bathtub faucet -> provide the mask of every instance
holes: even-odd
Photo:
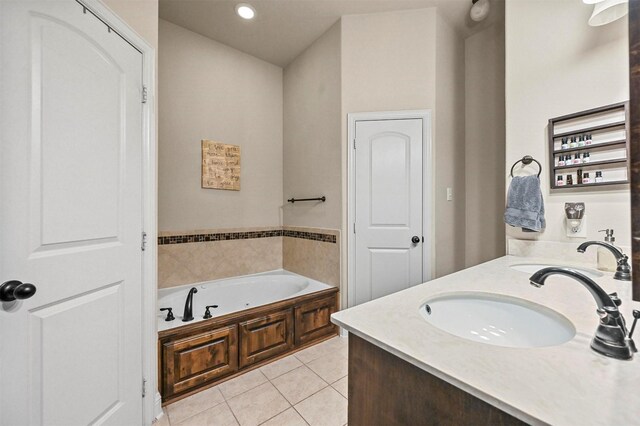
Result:
[[[193,294],[197,292],[197,288],[193,287],[194,288],[191,288],[189,292],[185,302],[185,306],[182,321],[185,322],[191,321],[194,319],[193,314]]]

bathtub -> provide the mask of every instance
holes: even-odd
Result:
[[[166,313],[158,311],[157,320],[159,332],[184,325],[202,321],[206,305],[219,305],[209,310],[214,318],[252,308],[304,295],[331,288],[331,286],[309,278],[282,269],[263,273],[248,275],[158,290],[158,309],[171,306],[176,319],[172,321],[165,321]],[[187,322],[182,322],[185,301],[188,293],[193,286],[199,290],[193,297],[193,312],[194,320]]]

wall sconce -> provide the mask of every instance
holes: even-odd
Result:
[[[583,0],[583,3],[588,4],[593,4],[594,8],[593,12],[587,23],[591,26],[601,26],[615,21],[625,16],[628,12],[628,0]]]
[[[489,12],[490,8],[489,0],[472,0],[472,6],[470,12],[470,16],[472,20],[478,22],[484,20],[487,16]]]

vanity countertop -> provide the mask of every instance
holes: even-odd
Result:
[[[332,321],[354,334],[528,423],[562,425],[612,424],[625,425],[640,424],[640,352],[630,362],[604,357],[590,349],[590,343],[598,324],[595,301],[587,289],[575,280],[557,275],[549,277],[542,289],[529,285],[529,274],[508,267],[513,264],[532,263],[561,264],[556,260],[505,256],[358,306],[332,314]],[[433,297],[459,291],[485,292],[521,298],[553,309],[570,319],[577,331],[573,339],[559,346],[531,348],[511,348],[478,343],[457,337],[428,324],[419,312],[420,306]],[[620,308],[630,328],[632,320],[631,309],[640,309],[640,303],[631,301],[631,283],[614,280],[609,272],[595,280],[608,293],[616,291],[623,302]],[[640,329],[635,332],[635,341],[640,343]]]

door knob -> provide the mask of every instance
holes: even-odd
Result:
[[[413,236],[411,240],[413,242],[411,243],[418,244],[420,242],[420,238],[417,236]]]
[[[0,301],[4,301],[8,302],[10,301],[27,299],[31,297],[36,293],[36,289],[35,285],[28,283],[23,283],[20,281],[15,280],[11,280],[3,283],[0,287]]]

